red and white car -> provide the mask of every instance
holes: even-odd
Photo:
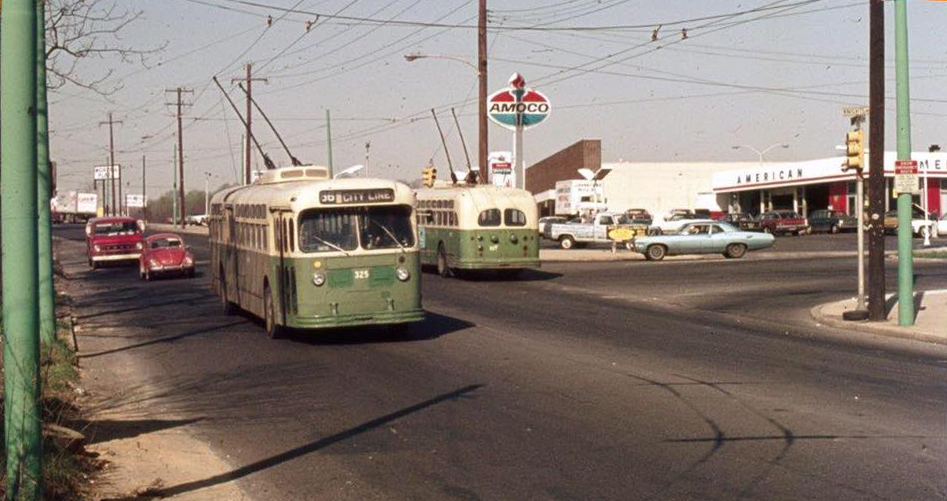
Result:
[[[144,280],[150,280],[159,275],[176,275],[190,277],[195,275],[194,257],[180,236],[170,233],[161,233],[149,237],[144,240],[144,249],[140,257],[140,277]]]
[[[139,259],[143,247],[142,240],[142,234],[144,223],[128,217],[103,217],[90,219],[85,228],[89,263],[90,267],[94,269],[107,262],[132,261]]]

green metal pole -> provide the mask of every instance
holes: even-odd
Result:
[[[4,125],[0,131],[0,210],[2,214],[2,289],[4,352],[4,409],[7,500],[38,500],[42,498],[41,460],[42,450],[40,412],[39,355],[38,261],[37,254],[37,194],[36,47],[36,0],[5,0],[0,14],[0,121]]]
[[[331,125],[330,114],[330,110],[326,108],[326,119],[327,141],[327,148],[328,164],[329,176],[331,177],[334,175],[333,170],[332,145]]]
[[[48,106],[46,81],[45,12],[45,0],[36,0],[36,7],[36,61],[37,153],[37,174],[38,196],[37,204],[38,220],[39,305],[40,313],[40,338],[43,343],[54,342],[56,335],[55,291],[53,279],[53,265],[50,204],[52,179],[49,155]]]
[[[907,14],[906,0],[896,0],[895,5],[896,48],[897,152],[897,160],[911,160],[912,144],[911,146],[910,119]],[[912,193],[899,193],[897,201],[898,222],[898,323],[902,326],[910,326],[914,324],[912,223]]]

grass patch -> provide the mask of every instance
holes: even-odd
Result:
[[[915,258],[938,259],[947,259],[947,251],[918,252],[916,250],[914,254]]]
[[[44,499],[56,501],[77,501],[87,498],[90,474],[98,468],[98,461],[85,451],[81,443],[64,437],[61,433],[50,433],[51,428],[62,427],[65,432],[71,423],[80,422],[80,412],[75,401],[77,384],[79,377],[75,364],[75,353],[63,342],[58,340],[41,348],[40,370],[42,418],[44,430],[43,449],[43,479]],[[6,454],[0,456],[0,496],[5,496],[6,486]],[[71,334],[71,327],[66,319],[57,324],[59,339],[67,339]],[[0,424],[0,441],[5,440],[5,428]],[[0,385],[4,375],[0,371]],[[0,398],[0,412],[4,402]]]

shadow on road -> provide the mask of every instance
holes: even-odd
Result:
[[[241,320],[233,322],[189,331],[174,335],[162,337],[143,342],[97,352],[77,355],[81,359],[87,359],[116,353],[162,343],[171,343],[186,338],[203,334],[224,330],[228,328],[245,324],[246,320]]]
[[[472,322],[428,311],[424,320],[416,323],[393,326],[376,326],[347,328],[318,331],[293,330],[287,333],[287,340],[312,345],[344,345],[409,342],[430,340],[476,326]]]
[[[369,421],[332,435],[266,458],[225,473],[200,480],[160,489],[153,489],[133,497],[115,498],[108,501],[127,501],[168,497],[190,492],[239,479],[331,446],[366,432],[376,429],[394,421],[438,404],[463,398],[485,385],[477,384],[460,388]]]
[[[107,419],[99,420],[74,422],[67,425],[73,429],[79,430],[87,436],[86,445],[106,442],[114,440],[131,438],[153,432],[175,428],[192,424],[203,420],[203,418],[190,418],[175,420],[149,419],[111,420]]]

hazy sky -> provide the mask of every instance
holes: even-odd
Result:
[[[234,181],[241,164],[241,125],[210,79],[216,74],[243,111],[243,96],[230,79],[243,76],[246,61],[254,62],[255,76],[268,78],[268,83],[254,82],[254,95],[299,158],[308,163],[326,164],[325,109],[332,112],[333,154],[336,170],[365,161],[365,143],[371,141],[369,175],[405,179],[417,178],[430,157],[446,172],[446,163],[429,109],[438,110],[454,164],[463,164],[463,151],[449,112],[455,106],[475,165],[477,161],[476,71],[461,61],[476,62],[476,0],[136,0],[117,2],[119,8],[143,14],[121,32],[121,43],[138,48],[165,47],[147,58],[148,67],[111,58],[81,60],[77,72],[88,80],[114,68],[109,84],[122,89],[107,97],[70,85],[51,94],[52,157],[58,161],[60,189],[74,189],[90,183],[92,166],[104,164],[108,149],[107,112],[124,123],[115,127],[116,161],[127,166],[126,179],[138,193],[142,154],[147,155],[149,195],[154,196],[170,187],[175,126],[169,88],[190,87],[184,123],[186,186],[203,189],[205,172],[212,174],[211,186]],[[868,58],[868,1],[847,0],[490,0],[490,91],[500,90],[515,70],[551,99],[552,111],[547,122],[525,133],[525,157],[527,166],[581,138],[601,138],[604,161],[754,161],[757,155],[731,146],[748,145],[761,149],[775,143],[791,144],[767,154],[770,160],[803,160],[835,155],[848,124],[840,108],[867,104]],[[947,144],[947,2],[912,0],[909,5],[914,150],[925,150],[930,143]],[[886,2],[888,66],[887,150],[895,150],[893,2]],[[253,129],[277,164],[289,161],[256,113]],[[512,133],[490,124],[490,150],[511,150]],[[445,26],[385,23],[326,18],[334,14],[359,18],[435,23]],[[403,55],[416,52],[457,58],[406,61]],[[651,42],[653,30],[660,23],[657,42]]]

